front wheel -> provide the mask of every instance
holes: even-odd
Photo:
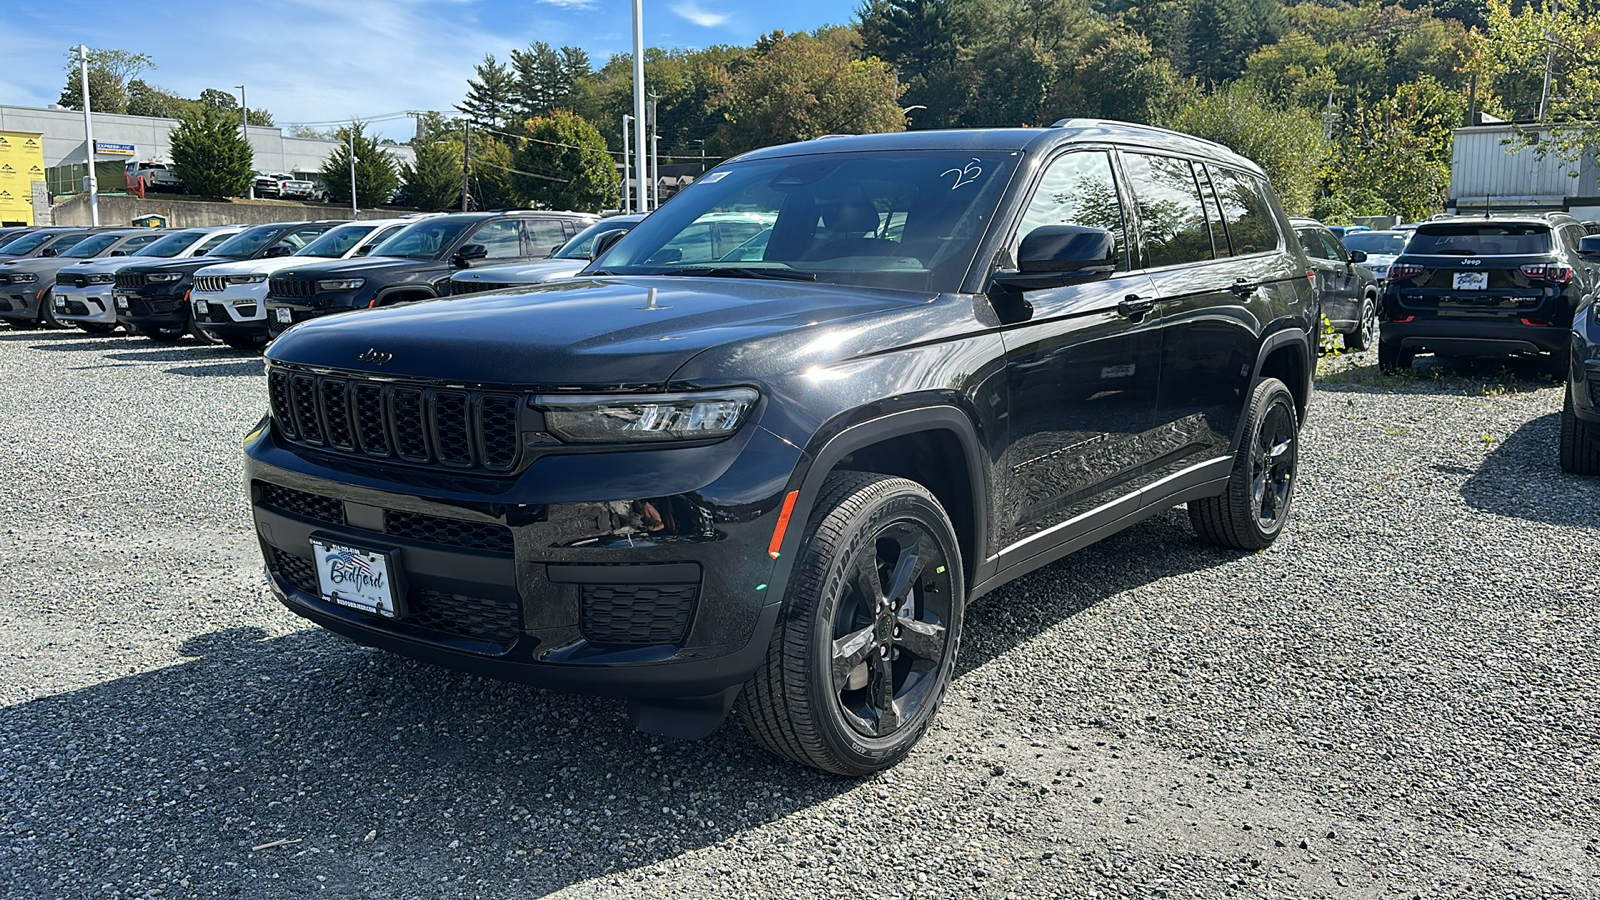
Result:
[[[171,329],[159,328],[150,329],[144,328],[136,328],[136,333],[161,344],[172,344],[177,342],[185,336],[187,330],[182,328]]]
[[[933,495],[922,485],[903,479],[868,473],[836,472],[827,478],[808,526],[784,602],[785,614],[773,634],[766,659],[743,688],[739,716],[746,730],[769,750],[794,761],[837,774],[860,776],[886,769],[904,758],[928,728],[953,676],[965,602],[962,562],[951,521]]]
[[[1363,351],[1369,349],[1377,340],[1379,326],[1376,299],[1370,295],[1363,298],[1359,313],[1356,331],[1344,335],[1344,348],[1350,351]]]
[[[1591,476],[1600,474],[1600,426],[1580,419],[1575,416],[1569,381],[1560,418],[1559,464],[1562,469],[1571,474]]]
[[[1255,387],[1247,413],[1244,434],[1225,490],[1221,495],[1188,502],[1190,521],[1199,535],[1214,544],[1235,549],[1260,550],[1270,545],[1282,531],[1290,511],[1297,472],[1298,448],[1298,415],[1292,394],[1280,380],[1266,377]]]

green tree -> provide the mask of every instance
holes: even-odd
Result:
[[[1189,66],[1188,72],[1209,88],[1217,86],[1238,76],[1246,54],[1252,49],[1252,31],[1248,18],[1248,11],[1243,0],[1190,0],[1187,18],[1189,25],[1185,53]]]
[[[1177,111],[1168,124],[1177,130],[1226,145],[1263,168],[1286,209],[1293,213],[1305,213],[1313,203],[1323,167],[1330,151],[1322,124],[1315,115],[1303,109],[1279,107],[1263,102],[1243,85],[1236,85],[1186,104]]]
[[[321,168],[321,175],[331,203],[349,204],[351,197],[351,143],[353,134],[357,206],[372,207],[388,201],[399,186],[399,170],[394,157],[381,147],[378,140],[365,134],[365,123],[357,121],[337,131],[336,138],[340,141]]]
[[[545,42],[536,40],[525,50],[511,50],[511,66],[516,79],[515,105],[519,121],[548,115],[572,92],[563,65],[562,54]]]
[[[603,138],[591,123],[570,112],[559,110],[546,117],[534,118],[528,122],[523,143],[514,156],[516,173],[511,177],[517,194],[536,207],[591,212],[614,206],[619,195],[619,176]]]
[[[238,119],[226,111],[202,104],[195,104],[184,111],[170,137],[174,173],[189,191],[203,196],[218,197],[234,197],[244,195],[252,182],[254,169],[251,149],[240,133]]]
[[[88,74],[91,108],[96,112],[127,113],[128,101],[128,84],[141,73],[156,68],[152,58],[149,54],[109,48],[90,48]],[[58,103],[70,109],[83,109],[79,61],[75,57],[66,66],[67,79]]]
[[[189,102],[174,94],[139,79],[134,79],[128,83],[126,113],[130,115],[154,117],[177,118]]]
[[[1143,123],[1154,123],[1172,106],[1178,79],[1167,60],[1157,55],[1149,41],[1138,34],[1118,29],[1091,41],[1084,54],[1067,64],[1059,74],[1050,104],[1053,111],[1047,118],[1051,120],[1066,116],[1098,117]]]
[[[493,54],[488,54],[474,67],[475,76],[469,79],[466,98],[457,108],[469,118],[475,126],[481,129],[505,129],[513,112],[517,89],[516,79],[509,67],[497,61]]]
[[[462,179],[462,146],[459,139],[452,140],[442,133],[425,131],[422,137],[412,143],[416,161],[401,165],[402,178],[416,208],[428,211],[440,211],[459,208]]]
[[[508,143],[474,130],[472,137],[472,153],[470,177],[470,191],[479,209],[499,209],[516,207],[522,204],[513,184],[515,161]]]
[[[712,89],[712,100],[721,107],[726,121],[717,132],[717,142],[724,152],[736,152],[764,146],[814,138],[831,133],[863,133],[904,131],[905,117],[899,104],[903,89],[889,64],[875,58],[854,59],[853,49],[837,35],[777,34],[757,43],[757,56]]]
[[[1341,140],[1328,176],[1329,195],[1363,215],[1401,215],[1413,221],[1441,211],[1448,192],[1454,127],[1460,122],[1464,112],[1463,97],[1429,77],[1402,87],[1387,98],[1358,110]]]

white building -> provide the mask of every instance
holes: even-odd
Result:
[[[1568,160],[1553,152],[1540,155],[1534,147],[1524,145],[1525,135],[1548,136],[1548,130],[1538,126],[1497,123],[1455,129],[1450,189],[1446,206],[1452,212],[1471,214],[1567,210],[1580,219],[1600,220],[1600,170],[1593,150],[1587,150],[1579,160]]]

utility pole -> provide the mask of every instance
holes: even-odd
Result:
[[[642,175],[646,172],[647,152],[645,137],[645,115],[642,0],[632,0],[633,26],[633,82],[634,150],[637,156],[635,170]],[[644,182],[641,176],[638,194],[638,212],[648,213],[650,206],[643,188]]]
[[[352,221],[358,219],[359,211],[357,198],[356,179],[355,130],[355,123],[353,120],[348,131],[351,187],[352,193]]]
[[[471,146],[471,121],[467,120],[465,124],[465,134],[461,197],[461,212],[467,212],[469,208],[469,181]]]
[[[701,166],[701,175],[706,171],[705,159],[706,161],[705,147],[706,139],[697,139],[693,141],[699,145],[699,154],[698,158]]]
[[[248,149],[249,145],[248,120],[248,107],[246,99],[245,84],[236,86],[240,93],[240,99],[242,111],[242,136]],[[252,200],[256,199],[254,191],[254,178],[252,177],[248,190],[248,199]],[[253,150],[252,152],[252,168],[253,166]]]
[[[633,120],[633,116],[628,114],[622,114],[622,132],[624,164],[621,195],[622,199],[621,208],[623,213],[630,214],[634,211],[632,203],[633,194],[630,179],[632,175],[632,168],[630,156],[629,123]]]
[[[92,226],[98,227],[100,223],[98,204],[98,187],[95,169],[96,148],[93,136],[88,78],[89,48],[81,44],[73,49],[78,55],[81,67],[81,80],[83,103],[85,135],[85,150],[87,166],[86,188],[88,193]]]
[[[657,153],[657,144],[659,139],[657,131],[657,111],[659,96],[652,93],[649,97],[648,113],[649,117],[650,149],[650,169],[649,173],[650,185],[651,209],[659,207],[659,161]]]
[[[1538,122],[1544,123],[1546,119],[1547,107],[1551,89],[1555,38],[1553,30],[1547,28],[1545,34],[1547,46],[1546,50],[1541,94],[1538,112]],[[1552,0],[1552,26],[1555,18],[1559,13],[1559,0]]]

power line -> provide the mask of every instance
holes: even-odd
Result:
[[[603,152],[615,156],[621,156],[620,151],[603,150],[599,148],[582,146],[544,140],[508,133],[494,129],[480,126],[478,130],[517,140],[522,140],[545,145],[595,152]]]

